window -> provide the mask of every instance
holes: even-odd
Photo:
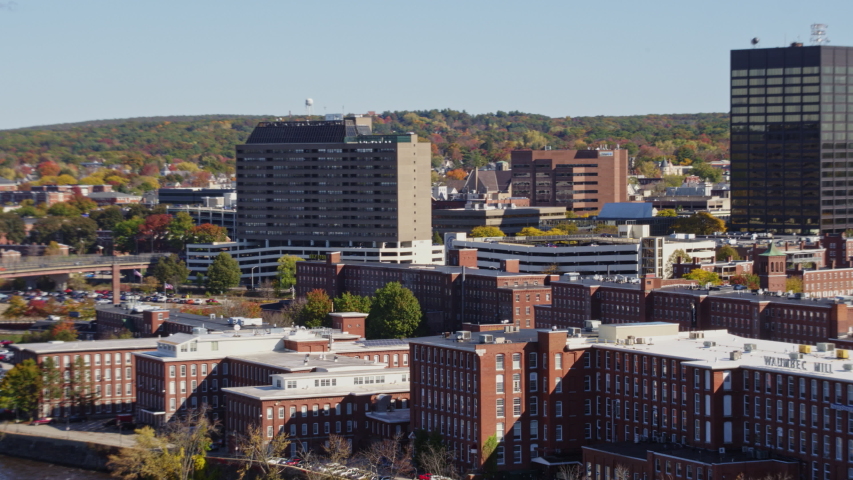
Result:
[[[497,399],[496,402],[496,416],[499,417],[503,417],[505,416],[505,412],[504,399]]]
[[[521,398],[514,398],[513,401],[513,415],[517,417],[521,415]]]
[[[496,450],[496,458],[497,462],[495,462],[499,465],[504,465],[505,463],[505,451],[503,446],[499,446]]]
[[[562,385],[561,378],[557,377],[556,379],[555,377],[555,393],[562,393]],[[543,385],[543,389],[545,387],[547,392],[547,385]]]
[[[538,439],[538,421],[533,419],[530,423],[529,432],[531,441],[532,440],[534,440]]]
[[[513,440],[521,440],[522,436],[521,424],[520,422],[516,422],[513,426]]]
[[[555,404],[555,415],[558,417],[562,417],[563,413],[563,410],[562,401],[556,401]]]
[[[521,391],[521,374],[513,374],[513,382],[512,389],[513,393],[520,393]]]
[[[560,370],[562,370],[562,354],[556,352],[554,360],[555,368],[555,369]]]
[[[528,364],[528,368],[533,369],[537,368],[537,355],[535,352],[531,352],[528,356],[529,359]]]
[[[555,436],[555,440],[558,441],[562,441],[563,439],[563,426],[558,424],[555,428],[556,429]]]
[[[512,354],[512,367],[514,370],[519,369],[521,369],[521,354],[519,353],[516,353]]]
[[[496,438],[498,442],[502,442],[504,438],[504,433],[505,427],[503,422],[497,422],[496,425]]]
[[[504,356],[503,354],[499,354],[497,355],[496,356],[496,369],[499,370],[504,370]]]
[[[534,392],[538,391],[538,382],[537,373],[532,371],[529,375],[529,383],[528,387],[529,391]]]
[[[528,412],[530,416],[537,416],[538,414],[538,398],[534,396],[535,397],[530,397],[529,402],[529,412]]]
[[[518,464],[522,463],[522,446],[518,445],[513,447],[513,463]]]

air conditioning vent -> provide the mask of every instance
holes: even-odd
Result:
[[[740,360],[742,357],[742,352],[740,351],[735,350],[735,351],[730,352],[730,360],[735,361]]]
[[[638,337],[634,340],[636,344],[645,344],[646,342],[646,338],[644,337]]]
[[[793,352],[789,353],[789,358],[793,360],[798,360],[803,358],[803,354],[798,352]]]
[[[483,334],[481,335],[480,336],[480,343],[483,344],[487,344],[494,343],[494,339],[493,335],[487,334]]]
[[[471,332],[469,331],[457,331],[457,337],[466,340],[470,340],[471,338]]]
[[[835,349],[835,344],[833,343],[817,343],[816,347],[818,352],[823,352],[834,351]]]
[[[708,348],[716,346],[716,342],[712,341],[704,341],[703,346],[704,344],[704,347]]]
[[[700,339],[704,338],[704,332],[690,332],[689,334],[689,338],[692,339]]]
[[[744,344],[744,352],[751,352],[757,350],[757,344],[751,343],[746,343],[748,344]]]
[[[853,364],[849,363],[847,363],[843,365],[844,370],[847,371],[853,371]]]

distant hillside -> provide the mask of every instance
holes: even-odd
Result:
[[[233,146],[244,141],[258,121],[273,120],[273,116],[204,115],[200,116],[171,116],[92,121],[0,131],[0,178],[20,178],[33,172],[47,177],[45,183],[61,178],[68,183],[87,174],[79,166],[97,159],[115,170],[99,172],[103,178],[123,191],[138,191],[156,187],[164,163],[195,163],[201,172],[216,173],[234,173]],[[618,144],[644,159],[660,158],[681,151],[677,158],[692,157],[706,159],[728,156],[728,115],[723,113],[652,115],[621,117],[576,117],[554,118],[519,112],[501,112],[477,115],[446,109],[442,110],[385,112],[374,117],[375,133],[413,132],[433,143],[433,164],[438,165],[447,159],[457,166],[483,165],[490,161],[506,160],[511,150],[517,148],[584,148]],[[187,182],[203,184],[208,176],[200,172]]]

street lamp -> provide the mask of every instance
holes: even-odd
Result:
[[[254,270],[259,267],[258,266],[254,266],[250,268],[251,276],[251,285],[253,292],[254,290]]]

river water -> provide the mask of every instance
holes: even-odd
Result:
[[[65,467],[46,463],[33,461],[0,455],[0,480],[19,480],[23,479],[34,480],[102,480],[113,478],[105,473]]]

